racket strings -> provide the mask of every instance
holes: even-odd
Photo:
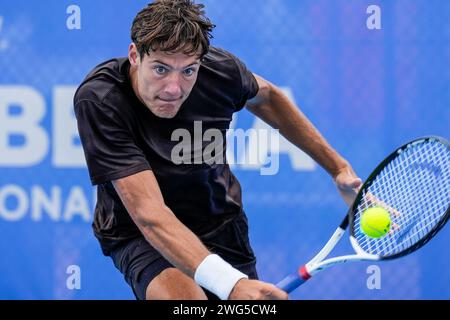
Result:
[[[441,203],[440,198],[445,199],[442,195],[441,191],[448,188],[438,188],[444,186],[439,184],[435,189],[435,179],[432,177],[425,177],[425,175],[430,174],[430,168],[418,171],[417,181],[421,181],[420,190],[416,185],[408,200],[415,202],[416,206],[412,208],[411,215],[404,218],[400,216],[400,223],[399,236],[396,242],[399,243],[402,239],[404,242],[404,246],[409,247],[413,245],[430,231],[439,221],[442,215],[445,211],[445,205],[442,209],[437,207],[436,204]],[[432,160],[428,164],[433,162],[434,159],[439,159],[438,155],[432,152],[437,150],[435,150],[427,150],[429,153],[418,154],[418,161],[413,164],[414,166],[418,163],[428,163],[423,161],[430,160],[429,154]],[[441,197],[437,198],[433,194],[441,194]],[[435,177],[434,178],[439,177],[441,173],[438,174],[434,173]],[[442,201],[443,204],[448,203],[448,201]],[[425,212],[425,214],[419,216],[421,212]],[[410,187],[412,181],[408,181]],[[427,215],[427,209],[431,213]],[[436,166],[436,168],[440,168],[443,166]],[[417,227],[413,228],[416,223]]]
[[[419,217],[417,217],[417,212],[422,212],[427,209],[423,207],[427,200],[429,195],[425,192],[418,192],[417,187],[410,190],[409,186],[411,186],[411,180],[408,176],[407,183],[409,184],[404,184],[407,188],[400,188],[400,194],[410,194],[410,198],[403,198],[407,201],[406,206],[411,207],[410,201],[414,201],[417,207],[407,216],[403,217],[401,216],[397,224],[394,219],[395,226],[398,227],[400,233],[396,240],[396,245],[402,242],[403,247],[397,248],[400,250],[404,250],[409,247],[410,247],[426,234],[438,221],[435,220],[436,216],[430,215],[424,215],[420,225],[419,222]],[[386,250],[386,247],[392,246],[392,244],[388,242],[377,242],[375,245],[375,250]],[[424,183],[422,190],[428,191],[431,189],[429,183]],[[435,199],[428,203],[432,204],[430,208],[431,212],[436,212],[436,208],[433,206]],[[417,179],[421,181],[428,181],[419,175]],[[405,207],[405,203],[400,203],[401,208]],[[413,228],[417,223],[417,228]]]
[[[450,149],[436,140],[428,140],[408,148],[387,165],[377,176],[369,187],[363,191],[363,196],[356,210],[354,222],[355,236],[359,245],[364,251],[381,256],[390,256],[409,249],[430,233],[442,219],[450,203]],[[392,224],[390,233],[378,239],[370,238],[360,231],[360,218],[362,213],[369,208],[376,206],[382,206],[390,212]]]

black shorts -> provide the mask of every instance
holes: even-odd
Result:
[[[141,300],[145,300],[146,294],[146,290],[150,282],[164,270],[175,267],[170,263],[142,237],[129,241],[112,252],[111,256],[117,269],[123,274],[126,281],[131,287],[137,299]],[[242,213],[224,224],[212,232],[199,236],[203,243],[211,252],[219,255],[237,269],[249,276],[250,279],[258,279],[256,268],[256,259],[253,251],[250,245],[248,235],[248,225],[246,215]],[[216,300],[219,298],[204,288],[208,299]]]

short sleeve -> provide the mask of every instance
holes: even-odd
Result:
[[[77,120],[78,129],[86,160],[92,185],[95,185],[126,177],[151,168],[143,152],[135,143],[131,132],[119,115],[109,106],[89,100],[82,100],[75,103],[75,113]]]
[[[257,82],[253,74],[248,70],[246,66],[241,60],[234,56],[234,60],[236,63],[241,80],[241,93],[240,98],[236,106],[236,111],[240,110],[246,105],[247,101],[255,97],[259,91],[259,87]]]

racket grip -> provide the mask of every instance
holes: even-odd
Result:
[[[281,280],[277,285],[277,287],[284,291],[288,293],[290,293],[296,289],[298,287],[308,280],[309,279],[302,279],[298,273],[294,273]]]

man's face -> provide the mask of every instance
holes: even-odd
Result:
[[[136,59],[134,65],[132,59],[132,47],[130,47],[130,59],[132,66],[135,70],[134,81],[134,88],[141,101],[157,116],[163,118],[170,119],[176,116],[183,103],[188,97],[197,79],[200,62],[200,58],[199,54],[193,55],[187,55],[181,52],[177,53],[170,53],[159,51],[153,51],[148,55],[140,58],[136,52]]]

